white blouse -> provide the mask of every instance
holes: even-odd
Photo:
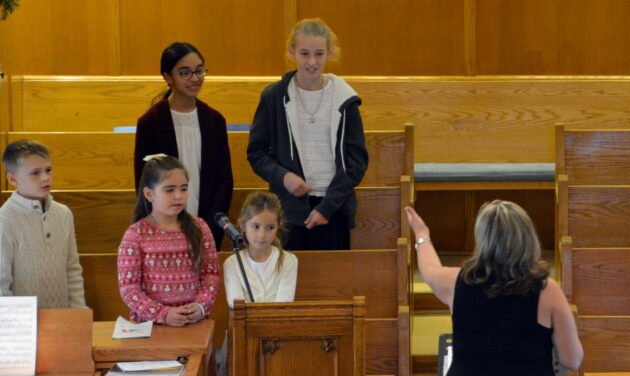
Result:
[[[201,137],[199,120],[196,107],[192,112],[185,113],[171,110],[171,114],[173,120],[179,159],[189,173],[188,199],[186,209],[188,213],[194,216],[198,215],[200,185],[201,151]]]
[[[294,254],[284,251],[284,259],[279,272],[276,267],[281,252],[274,246],[271,254],[265,262],[257,262],[251,259],[244,249],[239,252],[252,292],[255,302],[290,302],[294,300],[297,279],[298,259]],[[250,301],[236,255],[232,255],[225,262],[223,266],[224,284],[229,307],[233,308],[233,300],[240,300]]]

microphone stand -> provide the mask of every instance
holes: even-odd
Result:
[[[244,279],[247,291],[251,302],[253,303],[254,301],[253,294],[245,271],[244,268],[242,260],[240,256],[239,247],[239,241],[236,239],[231,239],[233,247],[233,251],[236,255],[240,270]]]

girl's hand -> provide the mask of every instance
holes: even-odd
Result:
[[[200,305],[196,303],[191,303],[184,306],[183,307],[187,309],[188,324],[189,323],[195,323],[201,320],[203,317],[202,311]]]
[[[428,227],[423,220],[412,207],[405,207],[404,211],[405,210],[409,224],[414,232],[416,239],[423,237],[430,237],[430,231]]]
[[[173,307],[168,310],[166,318],[166,324],[170,326],[179,327],[183,326],[189,322],[189,309],[185,308],[187,306],[183,306],[179,307]]]
[[[328,220],[320,213],[317,210],[313,209],[307,218],[304,223],[307,228],[310,229],[320,225],[324,225],[328,223]]]
[[[287,172],[283,178],[283,182],[285,189],[295,197],[301,197],[307,194],[311,191],[311,186],[304,181],[301,177],[292,172]]]

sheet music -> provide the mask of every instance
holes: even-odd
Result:
[[[37,297],[0,297],[0,375],[14,376],[31,375],[35,375],[35,368],[37,345]]]

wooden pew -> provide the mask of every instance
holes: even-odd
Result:
[[[630,79],[623,77],[572,77],[479,76],[475,77],[345,77],[363,98],[361,109],[366,130],[399,130],[405,122],[414,122],[416,126],[413,162],[418,163],[554,163],[553,123],[560,121],[570,122],[577,127],[588,127],[594,122],[612,128],[629,124],[625,106],[630,96]],[[135,124],[138,117],[149,107],[151,98],[165,87],[160,76],[12,76],[11,81],[11,132],[90,131],[111,131],[115,126]],[[552,220],[553,182],[544,180],[516,181],[506,175],[504,180],[485,180],[425,181],[414,186],[418,193],[417,207],[431,224],[434,241],[442,253],[469,252],[472,248],[472,226],[477,208],[487,199],[502,198],[518,202],[532,215],[544,247],[550,249],[554,247],[554,225]],[[228,123],[239,124],[250,123],[262,89],[278,77],[208,77],[200,97],[225,115]],[[441,218],[461,218],[461,222],[445,221]]]
[[[296,295],[296,301],[349,299],[355,296],[366,296],[366,360],[367,374],[405,374],[409,369],[409,330],[410,326],[409,295],[409,278],[408,269],[410,265],[409,247],[406,240],[401,240],[397,249],[337,251],[308,251],[294,252],[299,259],[299,268]],[[81,260],[84,270],[88,306],[93,307],[97,321],[112,321],[119,315],[128,316],[129,311],[119,298],[117,285],[116,254],[106,254],[94,257],[82,256]],[[211,315],[216,323],[214,347],[220,348],[227,325],[228,311],[224,290],[221,288]],[[219,256],[221,266],[231,253],[222,251]]]
[[[382,248],[378,250],[353,253],[334,253],[327,258],[326,253],[315,252],[301,256],[297,299],[339,299],[360,295],[367,296],[367,366],[370,374],[407,374],[409,370],[409,350],[410,312],[409,305],[411,264],[408,249],[408,226],[402,226],[404,219],[403,206],[413,205],[413,182],[410,176],[413,164],[413,127],[409,126],[403,131],[370,131],[365,134],[371,163],[365,177],[357,190],[359,205],[356,228],[351,232],[351,241],[355,249]],[[112,320],[119,315],[128,315],[128,310],[119,298],[116,275],[116,250],[123,233],[129,224],[135,198],[132,186],[131,162],[133,146],[133,135],[108,132],[40,133],[10,132],[8,138],[12,140],[29,137],[37,139],[50,146],[55,174],[55,198],[69,206],[74,213],[77,238],[84,275],[87,304],[94,309],[96,320]],[[236,187],[230,217],[235,218],[246,195],[253,190],[266,189],[267,184],[251,172],[245,153],[248,134],[244,132],[230,132],[229,136]],[[217,320],[216,346],[220,346],[227,319],[227,305],[222,291],[212,317]],[[1,196],[4,200],[10,194],[6,190]],[[221,260],[225,259],[230,253],[221,253]],[[85,146],[98,143],[98,149]],[[108,179],[113,170],[114,178]]]
[[[630,79],[623,77],[585,77],[581,76],[543,77],[513,76],[439,77],[398,77],[356,76],[346,78],[363,99],[362,114],[367,130],[400,130],[405,122],[412,121],[423,130],[416,134],[415,162],[554,162],[553,124],[560,121],[569,122],[577,127],[590,127],[593,121],[610,128],[628,125],[626,104],[630,98]],[[137,119],[150,105],[150,99],[166,86],[160,76],[11,76],[12,131],[39,132],[62,131],[112,131],[114,126],[135,125]],[[242,124],[250,123],[263,88],[279,77],[207,77],[200,97],[225,115],[228,123]]]
[[[578,327],[585,351],[585,358],[582,370],[589,372],[604,372],[626,370],[630,367],[628,356],[621,356],[630,352],[630,300],[627,292],[630,288],[630,237],[627,229],[630,222],[630,210],[627,204],[630,200],[630,179],[628,175],[627,157],[630,152],[630,129],[567,129],[561,124],[556,127],[557,147],[557,240],[562,273],[561,277],[563,289],[570,301],[579,307]]]
[[[73,210],[80,253],[108,253],[115,249],[130,220],[135,200],[133,188],[133,134],[106,132],[68,133],[33,133],[11,132],[8,136],[8,143],[23,138],[33,138],[49,146],[51,150],[54,172],[54,195],[58,201],[67,204]],[[352,233],[352,243],[355,248],[379,248],[395,246],[397,237],[409,235],[407,226],[401,226],[401,205],[412,204],[413,183],[407,178],[401,183],[401,175],[408,175],[412,172],[413,127],[409,126],[403,131],[372,131],[366,133],[366,141],[370,157],[370,165],[359,188],[360,210],[357,217],[358,226]],[[235,185],[235,190],[229,215],[235,220],[246,195],[255,190],[267,190],[267,183],[254,174],[246,158],[247,132],[230,132],[229,136]],[[404,192],[406,199],[401,201]],[[226,249],[230,245],[224,242]],[[374,216],[377,211],[380,215]]]

